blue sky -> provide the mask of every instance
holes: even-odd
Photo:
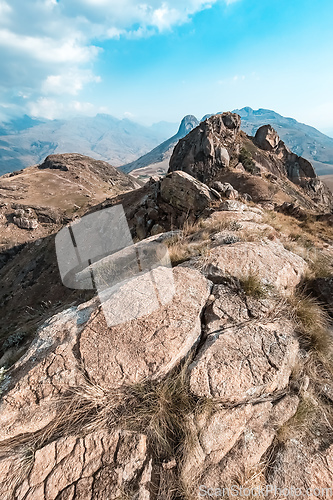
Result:
[[[333,134],[333,0],[231,0],[145,0],[34,0],[0,0],[0,120],[24,113],[38,117],[59,118],[80,114],[91,115],[102,112],[148,124],[162,120],[177,122],[186,114],[193,114],[200,118],[205,114],[249,106],[253,108],[268,108],[314,126],[325,132]]]

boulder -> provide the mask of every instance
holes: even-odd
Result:
[[[168,203],[178,210],[185,211],[190,210],[199,213],[209,206],[209,205],[215,198],[208,187],[204,184],[185,172],[176,171],[170,173],[162,180],[160,193],[162,200]]]
[[[264,125],[259,128],[255,134],[255,138],[256,142],[260,148],[269,151],[275,151],[279,145],[280,139],[277,133],[271,125]]]
[[[38,226],[38,221],[35,219],[29,219],[26,217],[15,217],[14,215],[13,220],[14,224],[20,228],[23,229],[36,229]]]
[[[216,402],[215,411],[208,410],[191,417],[191,425],[193,445],[184,462],[182,473],[185,483],[188,478],[200,477],[200,484],[214,489],[236,484],[241,474],[261,462],[262,457],[272,444],[276,434],[276,429],[292,417],[296,411],[299,401],[297,396],[288,394],[289,377],[296,361],[299,350],[294,324],[286,319],[277,319],[278,300],[274,296],[264,299],[257,299],[244,295],[236,280],[225,280],[225,284],[215,285],[212,290],[212,298],[204,313],[204,319],[206,339],[189,369],[191,390],[197,396],[212,399]]]
[[[234,211],[241,212],[247,207],[242,203],[233,199],[231,199],[223,202],[220,207],[220,210],[225,211]]]
[[[43,428],[54,418],[55,409],[51,402],[70,388],[81,385],[84,380],[84,374],[92,381],[102,387],[119,387],[125,384],[133,384],[145,379],[159,379],[164,376],[184,358],[196,344],[201,334],[200,315],[210,293],[210,284],[202,274],[194,270],[177,267],[174,271],[175,293],[172,299],[150,314],[109,328],[102,311],[96,299],[58,314],[42,326],[30,348],[15,366],[15,370],[10,376],[0,404],[0,412],[2,424],[0,431],[0,439],[7,439],[21,433],[35,432]],[[128,294],[120,299],[125,310],[127,305],[135,311],[137,304]],[[134,290],[143,285],[136,278],[131,281]]]

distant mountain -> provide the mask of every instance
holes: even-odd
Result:
[[[192,115],[187,115],[182,120],[177,133],[169,139],[158,146],[148,153],[142,156],[136,160],[120,167],[123,172],[128,173],[134,170],[142,169],[156,165],[160,168],[162,163],[163,165],[162,170],[166,165],[166,171],[169,159],[175,146],[180,139],[184,137],[193,129],[199,125],[197,118]]]
[[[300,156],[304,157],[313,163],[318,175],[333,174],[333,138],[331,138],[312,127],[298,122],[295,119],[284,117],[273,111],[265,109],[252,110],[249,106],[241,109],[237,109],[233,111],[241,116],[242,122],[242,129],[249,135],[254,136],[258,128],[263,125],[270,124],[278,133],[280,137],[293,152]]]
[[[143,126],[126,119],[120,120],[107,114],[99,114],[95,117],[78,117],[68,120],[35,120],[27,116],[0,124],[0,175],[27,167],[31,165],[41,163],[49,154],[58,153],[78,153],[109,162],[116,167],[137,158],[153,148],[164,140],[176,129],[176,125],[165,122],[160,122],[149,127]]]
[[[318,175],[333,174],[333,139],[320,132],[316,129],[312,127],[298,122],[294,119],[284,117],[273,111],[264,109],[254,110],[250,107],[246,107],[241,109],[237,109],[232,112],[241,115],[241,126],[242,130],[249,135],[254,136],[257,130],[263,125],[270,124],[277,132],[280,137],[293,152],[308,159],[314,166]],[[178,134],[135,161],[119,168],[127,173],[132,171],[135,177],[144,179],[156,173],[162,175],[168,170],[169,162],[173,149],[177,142],[182,136]],[[195,123],[199,124],[198,120],[192,115],[191,118],[194,129]],[[212,114],[206,114],[201,121],[203,121],[212,116]]]

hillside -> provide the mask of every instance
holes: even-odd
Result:
[[[158,123],[151,127],[146,127],[135,123],[127,119],[119,120],[109,115],[100,114],[95,117],[79,117],[68,120],[56,120],[40,121],[25,117],[0,125],[0,175],[21,169],[31,165],[40,163],[48,154],[63,153],[80,153],[94,158],[98,160],[108,161],[117,166],[132,160],[145,153],[166,139],[175,126],[164,122]]]
[[[8,333],[21,332],[23,338],[36,328],[36,324],[64,303],[70,303],[91,295],[65,288],[59,279],[54,246],[54,234],[67,223],[83,215],[89,208],[101,202],[107,197],[140,187],[136,181],[105,162],[99,161],[79,154],[49,155],[41,165],[29,167],[18,172],[0,177],[0,273],[1,277],[0,294],[0,352],[3,339]]]
[[[271,126],[262,126],[252,138],[242,131],[240,115],[228,112],[210,117],[180,140],[174,149],[167,175],[137,188],[130,177],[103,163],[78,155],[49,156],[38,169],[50,178],[57,173],[60,198],[52,197],[52,210],[61,210],[67,192],[68,210],[61,220],[46,222],[36,207],[12,208],[10,197],[0,208],[9,211],[0,228],[3,237],[13,230],[21,218],[37,221],[24,229],[28,243],[13,249],[0,270],[1,335],[0,370],[0,477],[2,500],[194,500],[198,498],[246,496],[250,488],[254,498],[264,491],[266,497],[273,500],[276,491],[295,489],[311,500],[330,490],[333,480],[333,323],[333,196],[316,175],[310,162],[290,151]],[[27,205],[33,195],[47,201],[46,185],[39,180],[26,186]],[[61,283],[59,252],[74,274],[71,290]],[[90,199],[76,210],[78,190],[90,186]],[[102,216],[121,207],[126,216],[112,221]],[[77,266],[80,253],[89,258],[87,267]],[[123,235],[131,236],[134,242],[124,243]],[[16,174],[0,180],[15,182]],[[105,192],[107,181],[112,180],[110,193]],[[45,232],[35,239],[40,226]],[[95,249],[100,258],[92,260]]]
[[[126,173],[130,173],[133,169],[137,171],[136,175],[142,175],[149,176],[150,170],[155,173],[159,173],[163,173],[167,167],[168,161],[177,142],[184,137],[194,128],[199,124],[198,120],[192,115],[188,115],[183,118],[176,134],[169,139],[158,146],[148,153],[142,156],[136,160],[120,167],[120,170]]]

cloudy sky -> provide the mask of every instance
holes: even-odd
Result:
[[[165,0],[0,0],[0,120],[25,113],[35,117],[58,118],[81,114],[92,115],[102,112],[148,124],[162,120],[177,122],[186,114],[194,114],[199,118],[208,113],[249,106],[253,108],[269,108],[333,134],[333,0]]]

